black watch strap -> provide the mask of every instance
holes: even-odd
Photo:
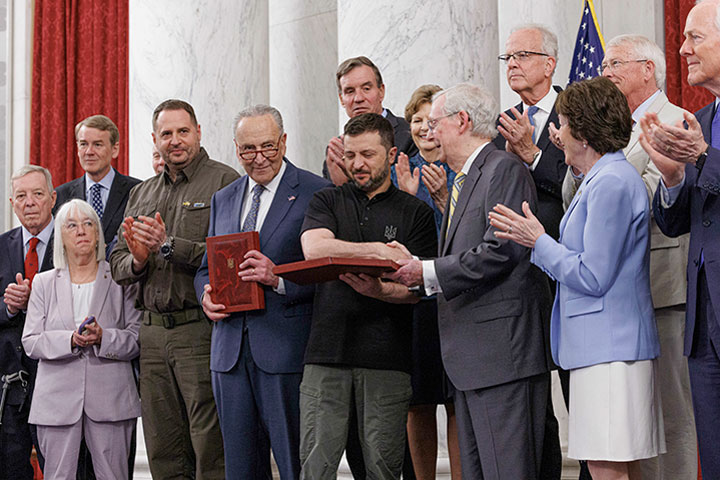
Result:
[[[703,152],[700,155],[696,161],[695,166],[698,170],[699,173],[702,169],[704,165],[707,158],[710,147],[710,145],[708,145],[707,149]]]

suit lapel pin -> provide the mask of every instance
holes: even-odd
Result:
[[[288,201],[294,201],[296,198],[297,197],[293,195],[288,197]]]

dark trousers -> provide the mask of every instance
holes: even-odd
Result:
[[[703,479],[716,479],[720,478],[720,418],[720,357],[718,353],[720,349],[720,326],[715,315],[709,293],[705,270],[702,266],[698,275],[697,292],[697,305],[692,352],[688,359],[688,363],[700,458]]]
[[[0,428],[0,479],[15,480],[33,480],[34,472],[30,461],[33,442],[37,445],[37,437],[33,434],[34,427],[28,424],[28,419],[30,403],[29,398],[22,406],[15,404],[6,404],[2,416],[2,424]],[[21,388],[13,385],[9,388]]]
[[[540,472],[550,385],[550,372],[487,388],[467,391],[456,390],[455,403],[463,477],[475,480],[537,479]]]
[[[300,433],[299,387],[302,379],[302,373],[272,374],[263,371],[255,364],[246,332],[243,336],[240,359],[230,372],[212,372],[212,379],[225,450],[225,467],[226,479],[271,479],[270,460],[271,447],[282,480],[297,479],[300,473],[299,437]]]

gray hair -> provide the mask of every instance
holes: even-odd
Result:
[[[62,229],[66,224],[72,212],[76,212],[87,217],[93,222],[97,234],[96,255],[96,259],[98,262],[105,259],[105,244],[102,226],[101,222],[97,214],[90,204],[83,200],[77,199],[72,199],[61,206],[55,217],[54,233],[53,254],[54,267],[58,269],[62,269],[67,267],[67,256],[62,238]]]
[[[528,23],[526,24],[518,25],[511,30],[511,34],[521,30],[537,30],[541,35],[541,53],[545,53],[557,60],[558,56],[558,40],[556,35],[545,25],[534,23]]]
[[[445,96],[445,100],[444,109],[446,114],[463,111],[466,112],[472,124],[472,135],[492,139],[497,135],[496,122],[498,115],[498,111],[495,100],[489,92],[483,87],[466,83],[461,83],[448,89],[437,92],[433,97],[433,101],[437,100],[440,96]]]
[[[664,84],[666,72],[666,64],[664,55],[659,46],[643,35],[635,34],[619,35],[610,40],[606,45],[606,51],[612,47],[625,47],[630,49],[636,57],[635,60],[645,59],[653,62],[655,66],[655,70],[654,74],[656,85],[659,88]]]
[[[34,172],[42,173],[45,178],[49,194],[51,194],[54,190],[52,182],[52,178],[51,174],[49,170],[41,166],[35,165],[26,165],[17,170],[11,177],[11,189],[14,196],[14,189],[13,187],[14,181]]]
[[[279,111],[275,108],[271,106],[263,104],[259,104],[245,108],[236,115],[233,122],[233,138],[235,138],[238,126],[241,120],[245,118],[258,117],[266,115],[270,115],[273,119],[278,127],[281,135],[284,133],[284,126],[282,117]]]

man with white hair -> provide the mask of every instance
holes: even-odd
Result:
[[[498,150],[492,143],[497,115],[494,98],[483,88],[468,84],[461,84],[435,94],[428,121],[430,136],[440,149],[440,156],[456,173],[449,206],[445,212],[440,236],[439,257],[433,260],[399,260],[404,266],[389,277],[410,287],[422,285],[427,294],[437,293],[442,357],[446,371],[456,390],[455,399],[463,477],[490,480],[539,478],[550,384],[548,344],[550,294],[546,276],[530,263],[530,250],[512,242],[496,238],[487,215],[497,203],[511,206],[518,211],[525,200],[533,210],[537,210],[537,198],[530,171],[515,154]]]
[[[697,454],[687,361],[682,354],[687,283],[685,275],[689,240],[688,234],[675,238],[666,237],[659,229],[656,221],[651,219],[651,267],[650,274],[653,302],[661,349],[658,367],[658,375],[666,434],[667,453],[642,461],[643,479],[697,478]],[[666,67],[663,52],[657,45],[642,35],[620,35],[607,42],[601,73],[615,83],[627,99],[634,123],[631,140],[623,151],[628,160],[642,176],[651,203],[660,179],[660,173],[638,141],[642,131],[638,123],[646,112],[655,113],[661,121],[672,124],[683,120],[683,109],[672,104],[660,87],[664,84]],[[570,167],[563,184],[563,202],[567,208],[583,178]]]
[[[548,234],[557,239],[559,235],[559,224],[564,212],[561,197],[561,185],[567,168],[564,153],[550,141],[549,130],[551,124],[559,124],[555,103],[561,88],[551,84],[557,61],[558,43],[557,36],[542,24],[524,24],[514,27],[506,42],[505,53],[498,57],[506,66],[507,81],[511,89],[519,95],[521,102],[500,114],[496,125],[500,134],[493,141],[497,148],[507,150],[519,156],[530,170],[537,192],[538,199],[537,216]],[[562,456],[559,439],[559,427],[551,402],[549,402],[546,423],[546,437],[543,456],[543,466],[540,478],[547,480],[559,479],[562,471]],[[567,371],[558,369],[567,407],[569,400],[569,375]],[[589,478],[584,471],[580,478]]]
[[[717,106],[720,101],[720,0],[708,0],[699,3],[689,12],[685,26],[685,40],[680,50],[688,65],[688,84],[703,86],[717,98],[694,115],[686,112],[682,115],[687,127],[679,122],[669,123],[653,113],[647,112],[641,121],[643,132],[640,141],[661,174],[661,181],[653,199],[653,213],[661,232],[673,238],[690,232],[687,274],[687,305],[684,352],[688,357],[688,362],[702,473],[703,478],[720,478],[720,456],[717,451],[720,438],[720,360],[718,353],[720,346],[720,253],[720,200],[720,117]]]
[[[34,479],[34,472],[29,460],[33,443],[40,452],[34,427],[28,424],[28,417],[37,366],[37,362],[26,355],[21,343],[21,337],[33,278],[36,273],[53,268],[53,252],[52,243],[54,222],[52,212],[56,199],[50,172],[43,167],[31,165],[20,168],[11,178],[11,205],[21,225],[0,235],[0,249],[3,253],[3,258],[0,262],[0,291],[4,292],[0,300],[0,374],[2,378],[2,399],[0,403],[0,477],[25,480]]]
[[[549,127],[551,123],[558,125],[558,116],[554,107],[556,98],[561,88],[551,84],[557,61],[558,42],[556,35],[542,25],[527,24],[516,27],[507,39],[505,53],[498,58],[506,64],[507,81],[512,90],[520,96],[522,102],[500,114],[498,121],[498,131],[502,134],[493,140],[496,146],[516,154],[528,166],[538,192],[538,218],[549,235],[557,240],[559,233],[559,224],[564,212],[562,207],[561,186],[567,167],[564,160],[564,153],[551,142],[549,136]]]

